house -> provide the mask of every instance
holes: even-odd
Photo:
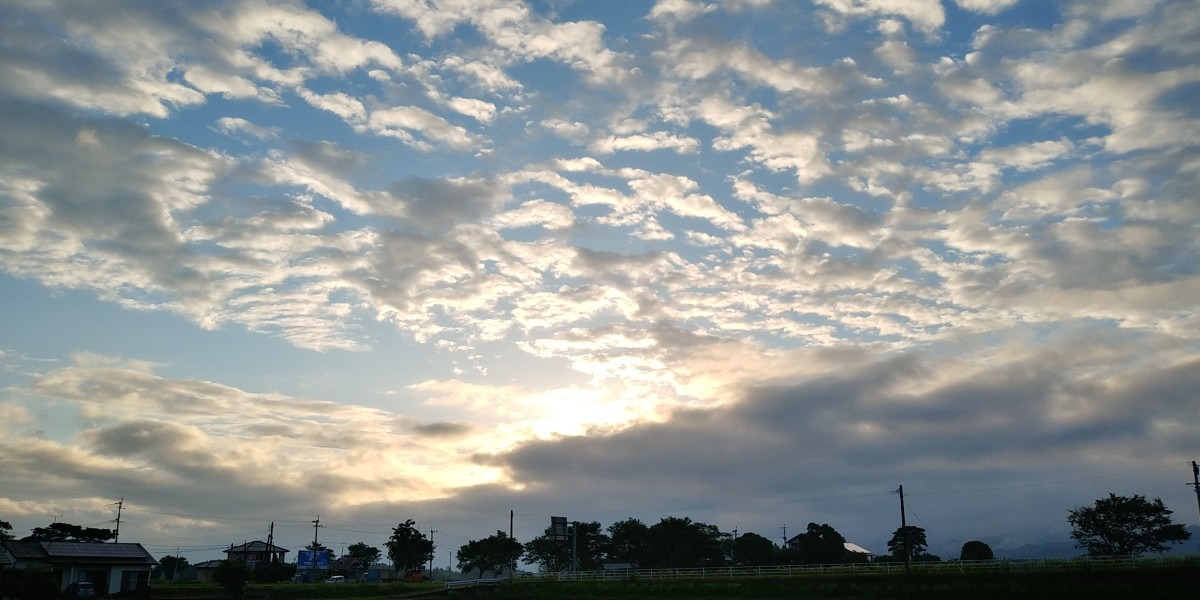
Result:
[[[242,561],[252,568],[259,562],[273,562],[282,563],[286,562],[285,557],[289,550],[261,541],[253,541],[237,546],[233,546],[224,551],[227,556],[227,560]]]
[[[51,541],[7,541],[0,544],[13,568],[51,569],[56,575],[61,591],[83,582],[92,582],[100,596],[134,591],[148,586],[151,569],[157,562],[140,543],[94,543]]]
[[[213,576],[217,568],[223,560],[210,560],[190,565],[194,570],[197,582],[208,582],[213,581]]]
[[[858,545],[851,542],[845,542],[844,546],[847,551],[853,555],[860,557],[867,562],[873,562],[876,556],[876,554]]]
[[[848,554],[853,557],[852,562],[873,562],[876,556],[873,552],[861,546],[851,542],[844,542],[843,546]],[[788,539],[785,543],[785,548],[796,548],[804,534],[800,534]]]

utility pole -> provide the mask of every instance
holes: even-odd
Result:
[[[1191,461],[1191,463],[1193,474],[1193,481],[1192,485],[1196,494],[1198,509],[1200,509],[1200,465],[1195,461]]]
[[[433,578],[433,573],[434,551],[435,547],[433,541],[433,534],[438,531],[432,528],[430,530],[430,544],[429,567],[429,578],[432,582]]]
[[[785,525],[781,527],[782,534],[783,546],[782,547],[786,549],[788,540],[787,533],[787,526]]]
[[[515,568],[516,556],[510,556],[510,560],[509,565],[510,569],[509,580],[511,581],[513,578]],[[509,538],[515,541],[513,537],[514,510],[510,509]]]
[[[1195,461],[1191,461],[1191,463],[1193,474],[1193,481],[1192,485],[1194,489],[1197,499],[1198,510],[1200,510],[1200,465]]]
[[[579,522],[574,520],[572,523],[572,548],[571,553],[572,569],[572,573],[575,574],[578,572],[577,547],[578,530]]]
[[[900,500],[901,522],[901,538],[904,554],[904,563],[906,574],[909,569],[910,558],[909,539],[909,534],[906,523],[906,512],[904,502],[904,494],[903,485],[901,484],[895,493],[898,493]]]
[[[313,583],[316,583],[316,576],[317,554],[319,546],[318,539],[318,531],[320,527],[319,514],[315,520],[311,521],[314,525],[314,536],[313,545],[311,553],[311,563],[310,576]]]
[[[123,504],[123,498],[121,498],[117,503],[113,503],[118,507],[117,516],[115,522],[116,524],[114,534],[114,543],[117,543],[119,540],[120,524],[121,520],[121,515]]]
[[[738,536],[738,529],[735,525],[733,532],[733,537],[730,546],[730,561],[736,566],[736,560],[735,551],[736,543]]]

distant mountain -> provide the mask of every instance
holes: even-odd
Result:
[[[993,553],[997,558],[1020,559],[1039,559],[1072,558],[1085,555],[1086,551],[1075,546],[1074,542],[1069,540],[1027,544],[1013,547],[1002,547],[992,544]],[[1193,537],[1183,544],[1172,545],[1168,551],[1164,552],[1162,556],[1179,556],[1200,553],[1200,526],[1193,525],[1186,527]],[[941,547],[939,556],[945,559],[953,559],[957,557],[961,548],[961,543],[954,547],[948,546]]]
[[[994,548],[993,551],[996,558],[1021,559],[1064,558],[1074,558],[1087,553],[1081,549],[1077,548],[1072,540],[1064,542],[1053,542],[1034,544],[1028,544],[1013,548]]]

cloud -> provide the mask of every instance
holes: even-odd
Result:
[[[1017,0],[955,0],[955,4],[960,8],[989,15],[994,15],[1007,9],[1017,3]]]
[[[842,17],[856,17],[882,15],[894,15],[904,17],[921,30],[931,32],[942,26],[945,20],[945,12],[939,0],[817,0],[817,4],[824,6]]]
[[[237,117],[222,117],[216,121],[216,129],[221,132],[231,136],[244,135],[260,140],[264,140],[278,138],[282,132],[280,128],[276,127],[265,127],[257,125],[245,119]]]
[[[0,355],[0,469],[6,476],[0,507],[31,519],[76,509],[72,522],[108,522],[113,498],[137,498],[136,534],[161,541],[183,534],[213,552],[280,515],[309,542],[313,515],[384,538],[399,514],[446,522],[447,545],[467,542],[516,505],[529,532],[562,507],[602,520],[684,514],[768,533],[785,519],[831,523],[876,549],[894,527],[893,487],[900,481],[931,494],[913,505],[944,535],[978,536],[985,526],[1019,538],[1066,537],[1061,517],[1014,515],[1013,506],[1077,506],[1114,485],[1162,487],[1148,470],[1186,460],[1200,327],[1197,181],[1194,43],[1200,20],[1190,3],[1066,2],[1048,12],[1015,2],[828,0],[809,6],[755,1],[663,2],[598,11],[580,4],[382,0],[331,5],[249,1],[141,6],[18,3],[0,9],[0,203],[0,303],[13,314]],[[1041,484],[1126,469],[1130,477],[1046,488]]]
[[[453,125],[444,119],[424,109],[408,106],[400,106],[371,112],[365,126],[378,135],[396,138],[417,149],[428,151],[442,145],[455,150],[464,150],[477,147],[481,144],[481,139],[460,126]]]

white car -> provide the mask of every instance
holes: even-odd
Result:
[[[338,575],[336,576],[332,576],[327,579],[325,583],[345,583],[347,579],[343,576]]]

